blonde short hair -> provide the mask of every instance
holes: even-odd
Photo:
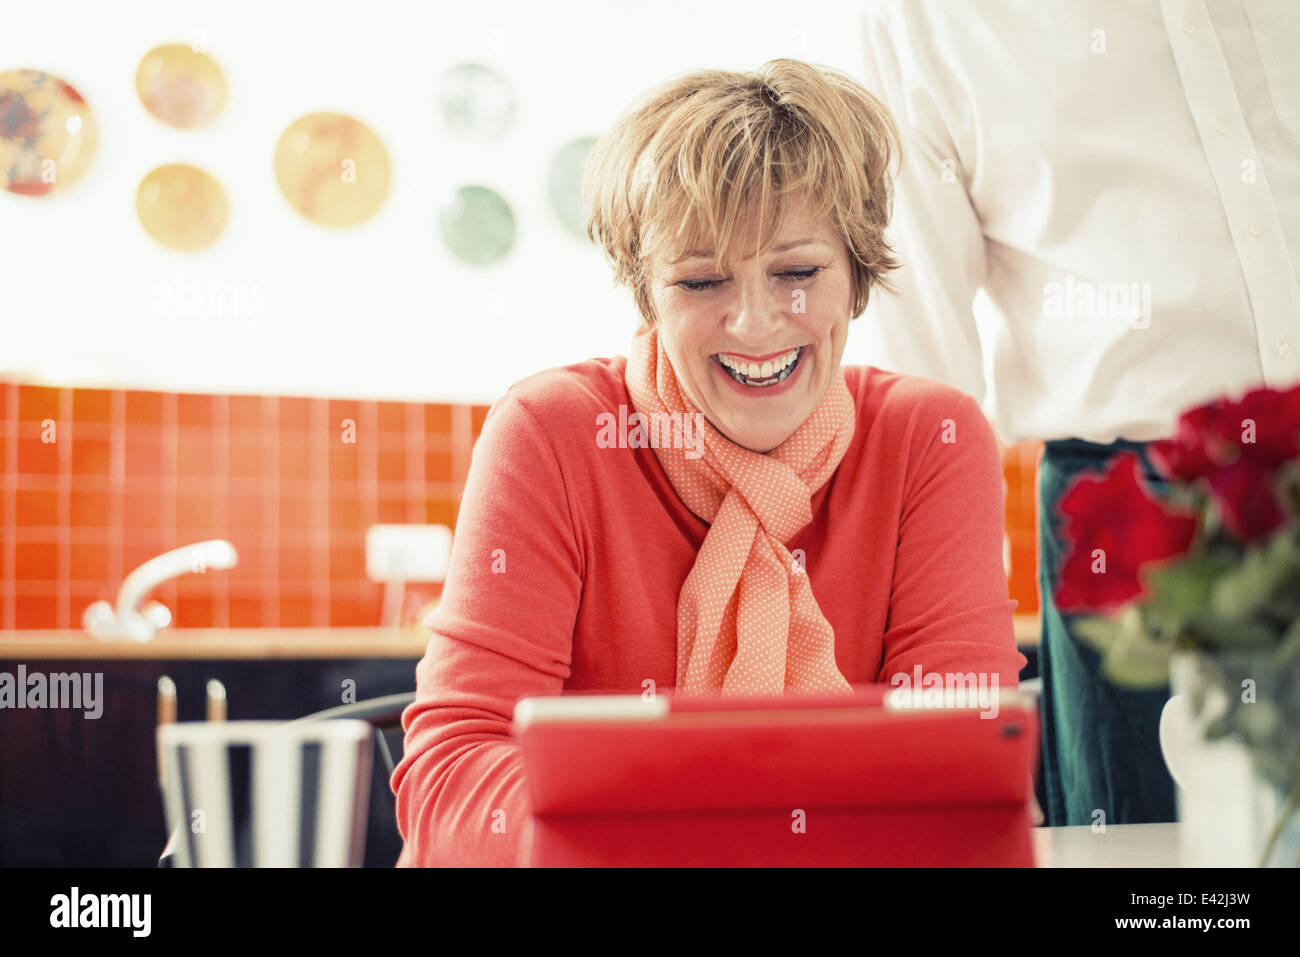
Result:
[[[809,196],[818,222],[828,216],[848,249],[853,276],[852,318],[864,311],[872,285],[890,286],[882,277],[899,265],[883,236],[892,212],[891,167],[900,154],[897,129],[884,105],[844,72],[791,59],[775,59],[750,74],[707,69],[676,77],[648,92],[595,143],[587,159],[583,187],[590,238],[599,245],[614,269],[616,283],[630,287],[645,323],[654,322],[648,266],[662,255],[669,263],[717,238],[716,269],[730,259],[740,220],[756,200],[762,217],[774,202],[774,214],[760,234],[759,255],[773,242],[793,195]]]

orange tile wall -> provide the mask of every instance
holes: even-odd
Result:
[[[1005,532],[1010,548],[1010,563],[1008,581],[1010,597],[1018,602],[1015,615],[1033,615],[1039,612],[1039,598],[1037,580],[1037,541],[1036,486],[1037,469],[1044,450],[1042,442],[1026,442],[1004,448],[1002,455],[1002,466],[1006,487],[1005,514]]]
[[[364,530],[376,522],[453,524],[473,444],[487,410],[481,406],[52,388],[0,383],[0,628],[76,628],[85,607],[96,599],[114,600],[125,573],[163,551],[205,539],[227,538],[240,555],[236,568],[205,574],[187,574],[160,587],[152,596],[170,608],[178,627],[378,625],[382,586],[365,579]],[[345,421],[356,426],[345,436]]]
[[[0,628],[79,628],[84,607],[101,598],[113,601],[124,575],[148,559],[180,545],[217,537],[232,541],[240,558],[235,569],[186,575],[161,586],[152,596],[172,610],[177,627],[277,627],[374,625],[380,622],[381,586],[365,579],[364,530],[373,523],[454,523],[474,441],[488,406],[38,387],[0,381]],[[1041,444],[1006,449],[1003,459],[1011,556],[1010,591],[1022,614],[1036,611],[1033,481]],[[412,586],[415,603],[436,596],[436,586]]]

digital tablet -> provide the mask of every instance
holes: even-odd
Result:
[[[514,711],[514,733],[521,744],[533,817],[532,866],[1032,866],[1031,823],[1027,807],[1038,749],[1037,699],[1012,690],[999,690],[977,702],[927,701],[882,685],[857,685],[852,695],[704,696],[569,693],[520,699]]]

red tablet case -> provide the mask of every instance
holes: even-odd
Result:
[[[1033,866],[1031,824],[1026,806],[1037,750],[1039,720],[1031,699],[1001,704],[997,717],[983,717],[974,709],[891,710],[882,706],[887,686],[855,686],[854,695],[671,699],[667,716],[648,720],[548,720],[517,727],[533,809],[533,840],[526,857],[531,866]]]

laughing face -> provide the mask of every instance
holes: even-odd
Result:
[[[681,261],[657,264],[651,288],[660,337],[682,390],[717,430],[739,445],[763,454],[779,446],[809,417],[827,391],[840,365],[846,341],[853,288],[847,248],[829,223],[810,219],[803,204],[791,208],[771,247],[762,254],[726,264],[724,273],[714,271],[713,250],[693,250]],[[757,224],[751,216],[737,249],[756,249],[758,239]]]

